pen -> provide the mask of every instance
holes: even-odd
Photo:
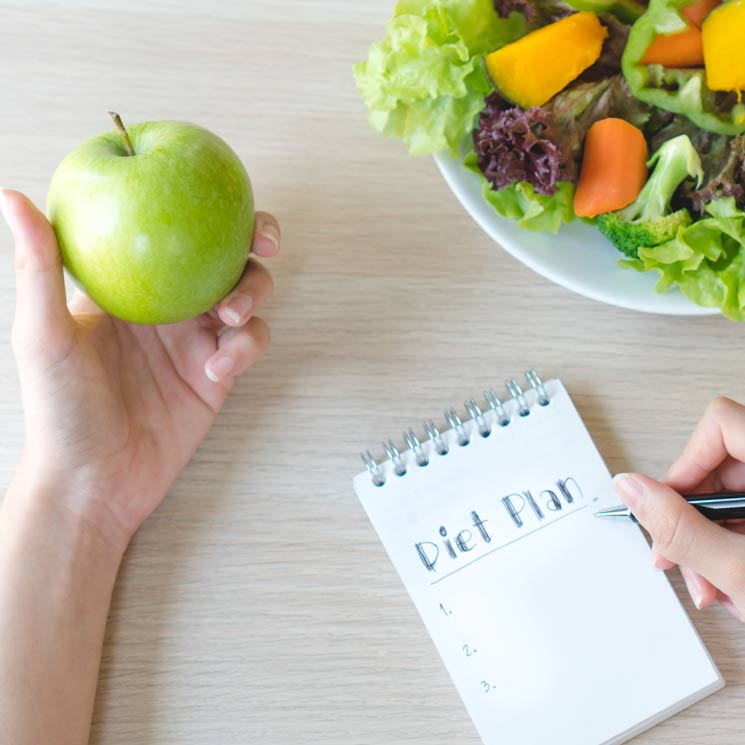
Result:
[[[715,493],[687,495],[683,497],[702,514],[709,519],[716,521],[739,519],[745,519],[745,492],[722,492]],[[601,518],[626,518],[638,523],[635,517],[625,505],[621,505],[595,512],[595,516]]]

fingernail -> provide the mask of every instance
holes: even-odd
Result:
[[[682,575],[687,588],[696,608],[700,610],[703,605],[703,594],[696,575],[692,575],[685,567],[681,567],[681,575]]]
[[[659,555],[653,548],[651,552],[651,561],[653,569],[658,571],[662,571],[662,568],[658,565]]]
[[[644,498],[645,494],[645,489],[643,483],[632,474],[626,473],[619,473],[614,476],[613,481],[614,486],[617,492],[626,505],[630,508],[632,512],[640,505]]]
[[[206,375],[212,382],[218,382],[225,379],[230,373],[234,366],[233,360],[227,356],[221,356],[209,363],[205,368]]]
[[[223,309],[225,314],[233,323],[238,324],[247,316],[253,306],[253,302],[250,296],[243,294],[237,294],[232,297],[228,303]]]
[[[279,250],[279,243],[280,235],[278,230],[272,223],[268,223],[264,225],[260,231],[260,235],[270,240],[275,245],[275,250]]]

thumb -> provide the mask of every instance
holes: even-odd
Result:
[[[733,590],[732,583],[743,575],[743,547],[737,535],[704,517],[679,494],[670,487],[641,474],[622,473],[614,476],[614,485],[617,493],[643,527],[650,533],[657,551],[672,562],[693,569],[719,588],[729,593]]]
[[[14,328],[14,341],[20,342],[23,347],[38,347],[52,354],[56,348],[68,341],[72,332],[72,319],[67,308],[61,257],[54,230],[45,217],[25,195],[11,190],[0,190],[0,209],[15,239],[16,297],[16,314]]]

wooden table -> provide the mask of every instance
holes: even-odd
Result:
[[[274,211],[284,225],[282,256],[272,263],[277,293],[265,312],[274,330],[269,357],[242,380],[216,425],[158,512],[144,525],[127,555],[116,590],[106,642],[92,740],[96,745],[236,743],[478,743],[477,737],[418,617],[351,489],[361,450],[377,443],[530,365],[565,381],[612,471],[639,468],[656,474],[679,450],[707,401],[718,393],[744,398],[743,328],[718,317],[692,319],[649,316],[597,304],[547,282],[502,252],[471,221],[449,193],[430,158],[408,159],[401,145],[371,133],[352,81],[351,66],[380,35],[391,4],[361,0],[226,0],[212,5],[194,0],[26,2],[0,2],[0,185],[21,188],[41,202],[54,167],[81,139],[110,127],[106,109],[117,108],[128,121],[177,117],[213,128],[234,146],[251,172],[260,208]],[[699,612],[680,594],[727,681],[728,688],[636,739],[637,743],[741,744],[745,720],[745,629],[717,608]],[[11,241],[0,229],[0,416],[0,471],[7,484],[22,447],[22,410],[9,340],[14,295]]]

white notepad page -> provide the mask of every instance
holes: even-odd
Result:
[[[460,447],[453,431],[446,433],[450,454],[439,456],[430,441],[424,445],[431,463],[420,468],[409,450],[404,455],[407,474],[395,476],[390,460],[381,465],[387,482],[377,488],[366,471],[354,479],[355,490],[424,621],[483,741],[489,745],[596,745],[622,742],[719,688],[722,679],[663,573],[652,569],[649,548],[639,528],[627,522],[598,520],[594,511],[618,503],[608,471],[560,381],[546,382],[550,404],[538,406],[534,390],[527,393],[531,413],[525,417],[516,416],[514,401],[506,404],[512,422],[500,428],[488,414],[493,434],[483,439],[469,421],[470,444]]]

